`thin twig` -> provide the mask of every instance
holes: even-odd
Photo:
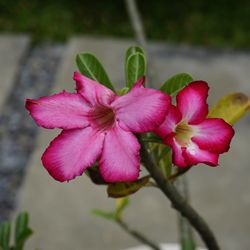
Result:
[[[127,7],[127,11],[130,19],[131,20],[131,24],[133,28],[136,38],[138,42],[144,49],[145,50],[147,50],[147,45],[146,38],[145,34],[144,29],[140,15],[135,2],[134,0],[126,0],[125,2]]]
[[[137,7],[136,2],[135,0],[125,0],[125,3],[127,8],[127,12],[129,16],[130,22],[134,31],[135,36],[137,41],[140,46],[142,46],[147,56],[150,57],[151,62],[152,62],[152,56],[149,51],[146,37],[145,33],[144,28],[140,14]],[[147,85],[152,88],[152,84],[151,84],[153,77],[153,70],[152,63],[148,62],[147,63],[147,72],[148,70],[147,79]]]
[[[160,247],[156,244],[148,239],[140,233],[136,231],[129,228],[127,224],[123,221],[119,219],[116,220],[116,221],[119,226],[132,236],[139,241],[144,244],[149,246],[150,247],[154,250],[160,250]]]
[[[180,194],[176,188],[169,181],[165,179],[161,172],[159,167],[155,163],[153,159],[148,151],[147,147],[141,141],[141,158],[144,165],[150,174],[153,179],[155,180],[159,187],[162,191],[172,203],[173,208],[174,208],[183,216],[188,219],[190,223],[196,230],[199,234],[202,239],[209,250],[221,250],[214,235],[209,227],[202,217],[192,208]]]
[[[196,247],[195,240],[194,240],[192,228],[188,220],[179,213],[178,216],[179,231],[180,241],[183,250],[184,249],[196,249]],[[189,201],[189,190],[188,188],[186,176],[182,176],[181,178],[178,178],[175,184],[179,192],[188,203]]]

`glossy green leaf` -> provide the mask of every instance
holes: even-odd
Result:
[[[137,52],[135,53],[130,55],[127,59],[125,65],[126,82],[126,86],[130,89],[142,76],[145,76],[146,72],[146,60],[144,54],[140,53],[141,52]]]
[[[212,108],[209,113],[208,117],[211,118],[221,118],[223,119],[227,122],[232,125],[234,124],[249,111],[250,111],[250,101],[249,97],[242,93],[232,93],[221,98]]]
[[[144,177],[132,182],[121,182],[113,183],[109,184],[107,188],[107,192],[109,197],[118,198],[127,196],[136,192],[144,186],[149,182],[149,176],[146,176]]]
[[[0,246],[1,246],[3,250],[9,250],[10,235],[11,231],[11,224],[8,222],[4,222],[6,223],[1,224],[0,229]]]
[[[193,81],[193,80],[192,76],[186,73],[181,73],[176,75],[175,75],[169,79],[161,86],[160,90],[172,96],[174,96],[182,89],[191,82]]]
[[[116,208],[115,215],[116,213],[116,218],[119,218],[117,219],[121,218],[123,213],[125,209],[128,205],[129,204],[129,200],[128,197],[122,197],[124,198],[120,198],[116,199]]]
[[[109,220],[115,220],[116,218],[116,216],[114,212],[108,212],[101,210],[97,209],[93,209],[92,212],[93,215]]]
[[[143,54],[144,56],[145,54],[144,50],[140,47],[136,46],[132,46],[128,48],[125,55],[125,66],[126,64],[126,63],[129,57],[134,54],[139,53]]]
[[[89,53],[81,53],[76,55],[76,63],[79,70],[82,74],[104,85],[114,91],[114,88],[104,68],[97,58],[93,55]]]

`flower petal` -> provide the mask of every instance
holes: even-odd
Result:
[[[117,125],[111,130],[107,133],[104,141],[104,145],[99,165],[101,174],[106,182],[111,182],[132,181],[136,180],[139,176],[140,162],[139,155],[140,145],[135,136],[131,133],[123,130]]]
[[[82,175],[83,171],[94,163],[98,158],[100,156],[103,145],[104,137],[105,135],[102,133],[97,134],[91,127],[88,127],[83,129],[65,130],[57,137],[51,142],[49,146],[44,153],[42,157],[42,161],[44,166],[52,177],[60,182],[72,180],[77,176]]]
[[[30,112],[30,114],[39,126],[50,129],[53,128],[71,129],[74,128],[83,128],[89,125],[87,117],[87,113],[89,110],[89,106],[82,97],[81,95],[77,94],[68,93],[64,91],[64,92],[50,96],[46,97],[42,97],[36,100],[28,99],[26,101],[26,107]]]
[[[169,110],[166,116],[164,121],[163,122],[155,131],[159,136],[163,138],[169,134],[175,131],[175,127],[177,123],[179,123],[182,117],[181,118],[181,114],[179,111],[175,106],[171,104],[169,108]]]
[[[219,155],[215,153],[207,151],[207,150],[200,149],[196,143],[190,142],[186,148],[183,148],[183,155],[185,159],[185,160],[189,166],[197,165],[199,163],[203,163],[212,166],[217,166],[218,164],[218,159]]]
[[[209,88],[207,83],[203,81],[196,81],[191,83],[184,88],[177,94],[176,99],[177,103],[177,107],[180,111],[182,114],[183,119],[187,121],[190,124],[195,124],[199,123],[205,119],[208,113],[208,106],[206,102],[206,99],[208,95],[208,90]]]
[[[147,132],[152,131],[163,122],[170,104],[170,97],[160,91],[148,88],[144,88],[142,79],[140,79],[134,86],[128,94],[122,96],[118,96],[115,100],[111,105],[116,113],[116,116],[119,121],[121,127],[126,130],[134,132]]]
[[[172,148],[172,156],[173,164],[180,167],[186,167],[188,166],[186,162],[185,163],[185,158],[183,156],[183,150],[179,144],[177,142],[174,137],[174,133],[171,133],[165,138],[164,143],[168,145]]]
[[[202,149],[208,150],[215,153],[220,153],[227,152],[229,149],[231,140],[234,134],[234,131],[232,127],[222,119],[216,118],[212,118],[204,120],[201,124],[196,125],[192,125],[193,129],[194,127],[195,134],[192,138],[192,141],[196,143]]]
[[[113,91],[107,88],[103,85],[83,75],[78,72],[74,72],[74,74],[73,78],[76,82],[76,88],[77,92],[81,94],[85,99],[87,102],[93,106],[97,104],[101,104],[106,105],[110,104],[114,99],[116,95]]]

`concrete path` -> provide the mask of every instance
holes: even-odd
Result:
[[[5,34],[7,35],[0,35],[0,72],[1,76],[0,91],[0,107],[2,106],[8,96],[9,93],[13,86],[13,85],[18,68],[21,62],[21,60],[23,56],[26,52],[29,45],[29,39],[27,36],[19,35],[9,35]]]
[[[31,224],[35,232],[26,249],[67,250],[120,250],[139,244],[126,234],[115,224],[89,215],[92,208],[97,208],[108,210],[114,206],[114,200],[107,198],[104,187],[94,186],[84,175],[69,183],[59,183],[54,181],[42,167],[40,157],[45,148],[58,132],[49,130],[41,129],[36,148],[30,162],[27,176],[19,198],[19,210],[26,210],[30,212],[31,218]],[[223,249],[232,250],[248,250],[250,243],[249,233],[250,227],[249,211],[250,207],[250,198],[249,194],[250,186],[249,150],[248,146],[250,139],[250,121],[249,117],[242,120],[236,128],[236,135],[231,147],[231,152],[221,157],[220,167],[212,168],[201,166],[190,171],[189,177],[193,204],[207,220],[217,235]],[[238,91],[244,91],[250,95],[250,55],[221,52],[213,53],[204,50],[185,47],[173,47],[162,44],[151,44],[150,49],[154,66],[154,81],[157,86],[167,78],[178,72],[189,72],[197,79],[203,79],[208,81],[211,87],[209,101],[213,102],[220,96],[229,92]],[[126,218],[131,227],[138,229],[154,240],[160,242],[177,242],[176,213],[170,208],[170,204],[157,189],[145,189],[131,196],[131,205],[127,211]],[[53,92],[61,91],[62,89],[73,90],[74,86],[72,74],[75,69],[74,60],[75,54],[84,51],[90,51],[98,56],[105,66],[113,81],[120,87],[124,85],[123,62],[124,49],[134,44],[130,41],[99,38],[79,38],[71,39],[65,52],[64,59],[57,76]]]

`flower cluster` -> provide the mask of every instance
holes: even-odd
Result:
[[[222,119],[216,118],[206,118],[208,114],[208,106],[206,102],[209,87],[207,83],[203,81],[196,81],[191,83],[179,92],[176,97],[176,106],[171,105],[163,123],[155,131],[159,136],[163,138],[165,144],[169,145],[172,149],[173,155],[173,164],[180,167],[186,167],[198,164],[199,163],[204,163],[211,166],[217,166],[218,162],[219,154],[223,153],[229,150],[229,146],[234,133],[232,126],[227,123]]]
[[[48,97],[42,97],[36,100],[26,99],[26,106],[32,117],[39,126],[50,129],[55,128],[63,129],[60,135],[53,140],[42,156],[43,165],[54,179],[62,182],[71,180],[80,175],[98,160],[100,173],[106,182],[134,181],[139,177],[140,165],[140,144],[135,135],[136,133],[155,132],[163,139],[164,143],[172,148],[174,164],[180,167],[185,167],[203,163],[213,166],[218,165],[218,155],[227,151],[234,132],[231,126],[221,119],[206,119],[208,108],[206,101],[208,90],[207,83],[200,81],[191,83],[178,93],[176,100],[176,106],[172,105],[170,96],[160,91],[144,87],[144,78],[139,79],[127,94],[119,96],[104,86],[76,72],[73,77],[76,82],[76,93],[69,93],[65,91]]]

